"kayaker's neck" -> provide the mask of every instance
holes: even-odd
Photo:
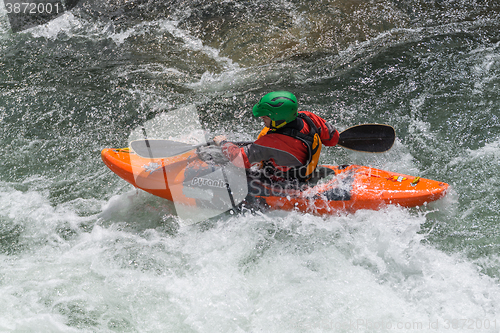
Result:
[[[282,127],[280,129],[290,128],[291,129],[295,129],[299,131],[303,129],[304,124],[303,120],[299,118],[297,118],[294,120]],[[268,126],[266,122],[266,127],[270,127],[270,122]],[[264,120],[265,122],[265,119]]]

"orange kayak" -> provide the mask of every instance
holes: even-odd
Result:
[[[104,162],[114,173],[134,186],[154,195],[189,206],[209,206],[229,192],[232,201],[227,203],[227,210],[242,202],[244,203],[264,205],[272,209],[295,210],[321,215],[342,211],[351,212],[361,209],[376,210],[388,205],[397,205],[405,207],[416,207],[439,199],[445,195],[448,188],[447,183],[357,165],[339,166],[325,165],[318,167],[319,172],[316,178],[309,184],[304,185],[276,183],[270,184],[255,178],[245,177],[246,183],[237,190],[229,189],[224,171],[218,179],[210,176],[216,168],[213,163],[203,160],[195,149],[176,156],[165,158],[147,158],[137,155],[130,148],[118,149],[107,148],[102,150],[101,155]],[[218,209],[225,205],[218,203]]]

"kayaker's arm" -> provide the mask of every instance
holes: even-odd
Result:
[[[223,140],[217,140],[220,142],[223,154],[238,167],[250,168],[252,164],[261,162],[273,159],[278,165],[286,166],[285,168],[298,166],[302,166],[303,162],[301,161],[293,154],[289,152],[275,148],[259,144],[262,139],[255,142],[250,142],[242,147],[241,145]]]
[[[227,137],[223,135],[220,135],[213,138],[215,144],[221,147],[223,153],[235,166],[243,168],[250,168],[251,165],[248,159],[247,150],[244,148],[249,146],[242,147],[227,141]]]
[[[309,117],[313,122],[318,129],[320,134],[320,138],[323,145],[328,146],[333,146],[337,145],[339,138],[339,133],[336,129],[334,125],[313,113],[306,111],[300,111]]]
[[[227,141],[227,137],[224,135],[218,135],[213,138],[213,142],[218,146],[220,146],[224,143],[223,142]]]
[[[246,146],[244,147],[240,147],[236,145],[231,142],[226,141],[222,141],[221,144],[222,152],[235,166],[248,169],[251,165],[248,158]]]

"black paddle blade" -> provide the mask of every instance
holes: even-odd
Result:
[[[371,152],[378,153],[387,151],[393,146],[395,139],[395,131],[392,126],[380,124],[363,124],[361,125],[353,126],[340,133],[340,136],[338,144],[343,147],[349,149],[362,152]]]
[[[199,147],[207,144],[193,145],[171,140],[137,140],[131,142],[130,145],[134,152],[138,155],[142,157],[149,158],[166,158],[171,157],[182,154]]]

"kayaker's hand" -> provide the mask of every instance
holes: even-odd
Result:
[[[222,135],[221,135],[214,137],[213,140],[217,146],[220,146],[222,141],[226,141],[227,140],[226,136]]]

